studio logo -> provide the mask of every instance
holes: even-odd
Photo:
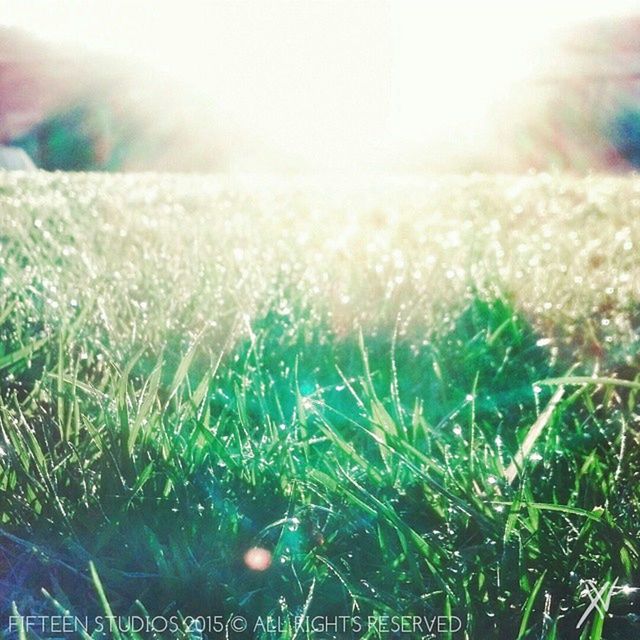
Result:
[[[580,595],[581,597],[585,597],[589,600],[589,604],[576,625],[576,629],[580,629],[591,615],[598,615],[603,621],[608,611],[612,597],[620,593],[627,595],[638,589],[627,585],[621,586],[617,585],[619,580],[617,577],[612,583],[608,580],[600,586],[593,580],[586,580],[584,588]]]

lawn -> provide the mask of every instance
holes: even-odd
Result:
[[[84,635],[101,636],[95,620],[109,615],[174,621],[160,637],[199,637],[188,616],[225,621],[205,630],[206,638],[452,638],[630,640],[640,632],[640,482],[640,178],[540,176],[373,180],[350,185],[319,181],[158,175],[0,174],[0,627],[7,638],[51,637],[55,632],[26,623],[28,616],[72,615],[92,621]],[[115,626],[116,640],[138,637],[134,629]]]

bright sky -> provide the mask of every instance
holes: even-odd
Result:
[[[340,1],[298,0],[288,2],[264,0],[226,1],[176,0],[2,0],[0,22],[24,28],[46,38],[136,58],[197,88],[201,95],[209,96],[217,112],[226,114],[236,126],[286,153],[320,164],[346,164],[421,146],[439,144],[445,139],[472,140],[483,133],[480,125],[493,102],[509,91],[512,82],[529,74],[538,63],[540,44],[552,30],[580,20],[629,13],[639,9],[637,0],[522,0],[518,2],[445,0],[441,2],[393,0]]]

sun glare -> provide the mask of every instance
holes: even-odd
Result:
[[[116,1],[108,3],[56,2],[55,9],[45,0],[10,7],[4,21],[28,28],[40,35],[116,54],[131,61],[132,69],[138,61],[178,81],[185,91],[193,91],[227,129],[239,130],[256,143],[248,151],[238,152],[231,166],[240,170],[294,168],[334,168],[387,166],[421,148],[442,149],[442,154],[464,154],[481,145],[492,124],[493,106],[517,89],[517,83],[533,74],[540,62],[541,44],[552,30],[575,19],[595,16],[602,8],[595,2],[553,4],[541,3],[465,2],[435,3],[429,2],[261,3]]]

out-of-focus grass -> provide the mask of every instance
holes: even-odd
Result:
[[[80,613],[100,611],[104,596],[119,615],[138,612],[137,599],[152,613],[275,615],[457,615],[465,626],[458,638],[598,638],[602,633],[597,617],[574,629],[586,605],[583,580],[616,577],[624,584],[640,585],[637,433],[640,180],[612,178],[481,178],[385,183],[341,190],[316,183],[281,184],[180,177],[43,174],[22,177],[6,174],[0,184],[0,595],[8,616],[12,600],[21,614],[67,609]],[[614,596],[602,637],[626,639],[637,633],[634,592]],[[252,545],[270,549],[275,562],[264,574],[247,569],[241,558]],[[531,433],[538,435],[525,456],[517,454]],[[506,475],[513,460],[523,459],[511,483]],[[543,412],[558,387],[565,395]]]

